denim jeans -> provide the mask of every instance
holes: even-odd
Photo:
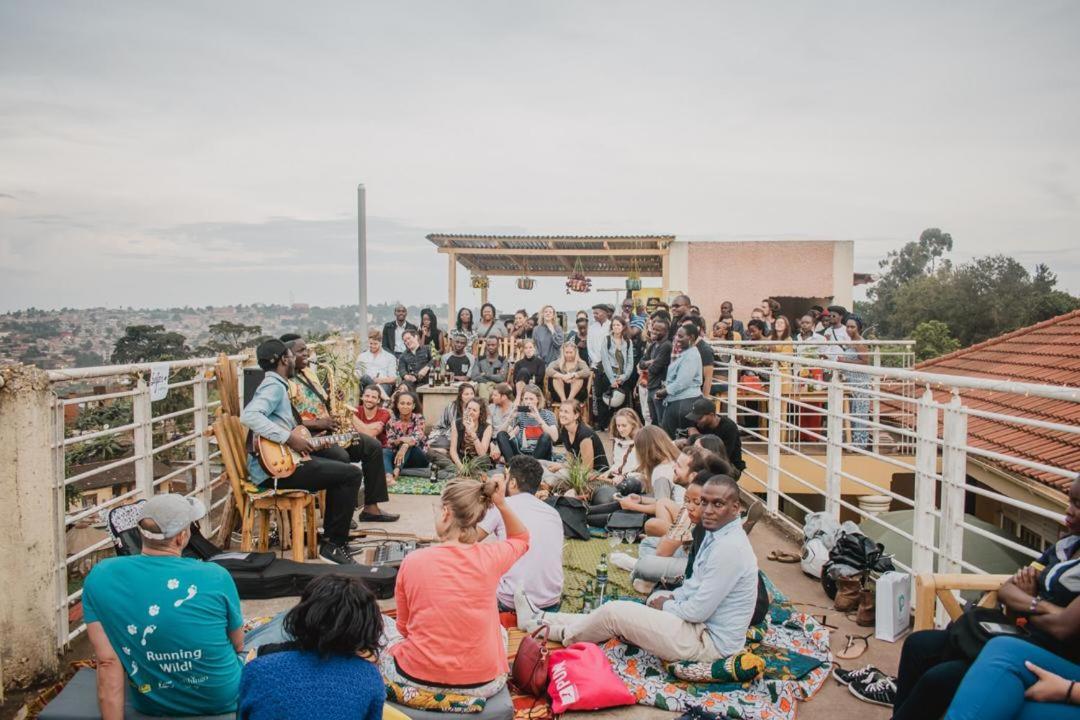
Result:
[[[424,451],[414,446],[407,451],[404,458],[402,467],[410,468],[419,467],[424,467],[429,465],[428,459]],[[393,473],[396,450],[388,448],[383,448],[382,453],[385,473],[389,475]]]

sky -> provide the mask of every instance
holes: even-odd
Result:
[[[879,258],[933,226],[953,234],[956,261],[993,253],[1013,255],[1029,269],[1044,261],[1058,274],[1061,288],[1080,294],[1080,5],[1069,0],[1024,2],[621,2],[560,0],[497,2],[42,2],[2,0],[0,9],[0,309],[301,302],[334,306],[356,301],[356,185],[367,186],[370,301],[445,302],[446,264],[424,237],[427,233],[668,234],[691,240],[854,239],[857,271],[874,272]],[[532,294],[496,279],[490,296],[498,305],[537,305],[543,292],[561,309],[570,302],[557,279],[539,281]],[[478,303],[462,269],[458,281],[460,302]]]

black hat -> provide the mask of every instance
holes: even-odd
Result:
[[[700,397],[692,404],[690,412],[684,418],[695,425],[702,417],[715,413],[715,407],[712,401],[704,397]]]
[[[283,341],[276,339],[270,339],[260,344],[256,350],[256,359],[260,364],[264,363],[275,362],[289,350]]]

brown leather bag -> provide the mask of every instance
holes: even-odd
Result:
[[[546,693],[548,677],[549,651],[547,647],[547,641],[549,629],[546,625],[539,628],[523,638],[516,653],[511,671],[511,679],[515,687],[522,693],[536,697],[543,697]]]

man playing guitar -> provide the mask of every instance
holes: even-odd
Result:
[[[271,479],[252,453],[247,460],[250,480],[265,489],[300,489],[312,491],[326,490],[326,507],[324,511],[324,539],[319,551],[320,556],[337,564],[355,564],[346,548],[351,521],[364,476],[360,469],[348,463],[315,456],[304,462],[288,477]],[[303,427],[297,424],[288,395],[288,379],[295,375],[295,357],[282,341],[274,339],[260,344],[256,351],[257,362],[266,374],[239,418],[254,434],[277,443],[284,443],[297,453],[310,453],[315,447]]]
[[[328,391],[309,362],[311,353],[303,339],[296,335],[286,334],[281,339],[292,352],[295,358],[295,376],[289,383],[289,396],[294,412],[302,424],[316,437],[338,431],[330,411],[330,400]],[[400,515],[382,512],[377,503],[389,501],[382,455],[382,447],[378,440],[366,434],[359,434],[345,447],[333,445],[314,452],[314,456],[345,463],[361,463],[364,476],[364,506],[359,518],[363,522],[395,522]]]

